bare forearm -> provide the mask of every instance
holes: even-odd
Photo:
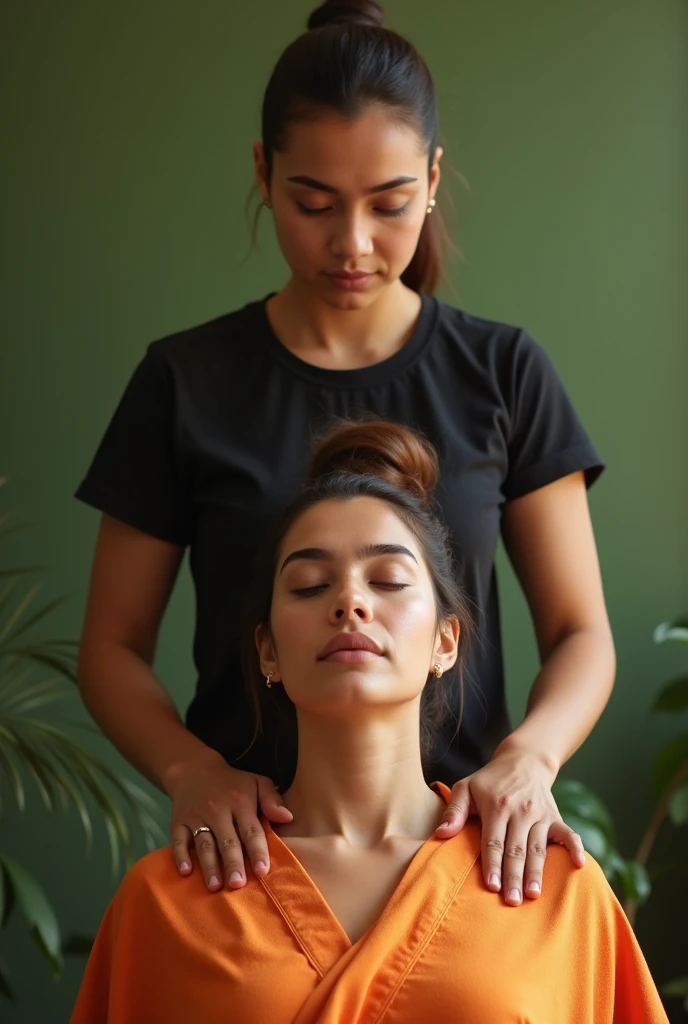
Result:
[[[85,705],[103,732],[125,758],[155,785],[169,796],[169,787],[180,765],[193,759],[207,757],[211,759],[219,756],[191,733],[182,722],[172,698],[144,660],[125,646],[113,642],[94,641],[82,647],[79,664],[79,686]]]
[[[559,769],[587,738],[606,706],[613,686],[615,667],[614,645],[607,627],[598,630],[582,629],[571,633],[556,646],[545,660],[530,692],[526,716],[523,721],[497,749],[495,756],[506,750],[524,749],[540,756],[555,777]]]

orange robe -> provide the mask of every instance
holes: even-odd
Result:
[[[256,879],[247,863],[247,884],[242,890],[208,893],[198,867],[190,879],[178,876],[169,848],[145,856],[128,873],[107,910],[85,972],[71,1024],[378,1024],[434,1024],[441,1021],[468,1024],[667,1024],[667,1018],[635,937],[598,864],[588,855],[585,868],[575,869],[563,847],[549,846],[541,898],[513,909],[485,890],[480,867],[480,824],[472,818],[462,833],[450,840],[429,839],[415,855],[382,915],[353,946],[300,862],[264,820],[272,866],[267,878]],[[450,791],[439,783],[438,788],[447,800]]]

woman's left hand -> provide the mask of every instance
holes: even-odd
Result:
[[[551,792],[554,776],[539,757],[526,750],[498,750],[486,766],[457,783],[452,787],[452,796],[443,820],[436,833],[438,838],[451,838],[461,831],[470,815],[478,815],[482,822],[482,866],[486,886],[493,892],[503,890],[505,902],[514,906],[521,905],[524,894],[532,899],[541,895],[543,872],[548,842],[556,842],[568,848],[574,866],[582,867],[585,862],[584,848],[580,836],[564,823]]]

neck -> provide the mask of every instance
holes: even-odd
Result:
[[[398,280],[384,290],[376,300],[364,308],[354,309],[337,308],[323,301],[292,278],[284,289],[267,302],[267,311],[275,333],[287,348],[302,358],[324,361],[342,368],[368,365],[388,357],[403,346],[412,334],[420,313],[421,301],[420,296],[406,287]]]
[[[354,846],[372,847],[391,837],[427,839],[439,823],[446,805],[428,786],[424,779],[420,755],[418,701],[393,709],[367,709],[365,721],[323,717],[298,710],[298,764],[293,784],[285,795],[285,801],[295,818],[280,834],[309,837],[337,835]]]

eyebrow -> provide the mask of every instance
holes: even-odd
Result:
[[[315,190],[324,192],[335,195],[339,195],[339,190],[327,184],[318,181],[306,175],[298,175],[286,179],[290,182],[303,185]],[[365,194],[373,194],[394,189],[404,185],[417,182],[419,178],[411,176],[403,175],[392,180],[372,187],[365,190]]]
[[[417,565],[417,560],[411,551],[403,545],[393,544],[370,544],[358,549],[357,558],[362,559],[385,555],[401,555],[410,557]],[[285,559],[280,569],[280,575],[287,565],[296,560],[332,561],[335,557],[332,550],[312,547],[300,549],[290,553]]]

